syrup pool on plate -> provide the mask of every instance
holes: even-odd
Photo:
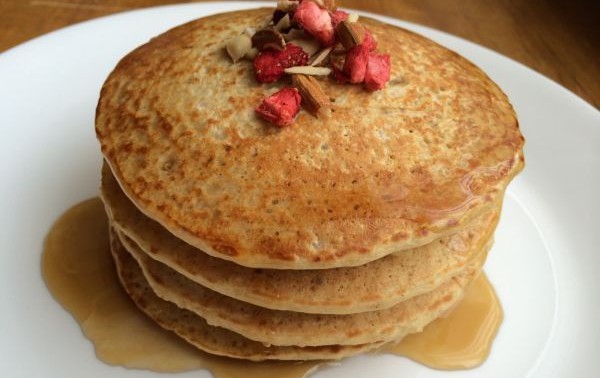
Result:
[[[319,361],[305,362],[252,362],[215,356],[199,351],[178,338],[173,333],[163,330],[137,309],[120,286],[109,249],[108,223],[102,202],[97,197],[76,205],[67,211],[55,222],[46,239],[42,265],[44,280],[54,297],[79,323],[85,336],[94,344],[97,357],[108,364],[164,372],[178,372],[202,369],[208,369],[216,378],[226,378],[276,376],[284,378],[301,378],[325,364]],[[399,354],[436,369],[461,369],[476,367],[485,360],[502,319],[502,311],[493,289],[483,273],[476,279],[467,292],[463,301],[446,316],[431,323],[421,333],[410,335],[396,345],[386,348],[381,352]]]

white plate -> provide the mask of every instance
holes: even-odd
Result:
[[[499,295],[505,311],[505,319],[487,363],[472,371],[438,372],[395,356],[361,356],[344,361],[340,366],[320,371],[315,377],[475,376],[482,377],[574,377],[595,376],[600,370],[600,294],[600,226],[600,115],[598,111],[562,87],[521,65],[482,47],[434,30],[384,17],[378,18],[414,30],[462,54],[484,69],[506,92],[516,108],[526,140],[526,169],[510,186],[496,240],[486,270]],[[0,216],[0,368],[4,377],[141,377],[165,375],[108,366],[97,360],[91,344],[82,335],[77,324],[50,296],[40,276],[40,258],[44,236],[52,222],[72,204],[97,194],[101,158],[93,129],[95,107],[102,82],[120,57],[149,38],[177,24],[212,13],[258,6],[254,3],[206,3],[202,4],[163,7],[124,13],[72,26],[33,40],[0,55],[0,162],[1,166],[0,197],[2,201]],[[184,377],[209,377],[207,372],[180,374]]]

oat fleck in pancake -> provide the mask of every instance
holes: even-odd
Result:
[[[206,253],[249,267],[304,269],[320,269],[363,264],[400,250],[414,248],[461,229],[479,214],[490,209],[502,195],[510,179],[522,168],[522,139],[512,107],[500,89],[485,74],[463,58],[425,38],[399,28],[363,18],[378,42],[380,50],[390,54],[392,62],[391,80],[383,91],[369,92],[359,86],[339,85],[330,80],[320,81],[325,92],[335,99],[335,113],[324,121],[302,111],[292,126],[280,130],[256,118],[254,108],[272,87],[255,83],[250,61],[232,64],[224,52],[224,42],[250,26],[263,26],[270,18],[272,10],[262,9],[215,15],[177,27],[133,51],[120,62],[104,84],[97,110],[96,130],[102,151],[126,194],[147,216],[158,221],[173,234]]]
[[[113,225],[133,240],[148,256],[161,262],[190,279],[219,293],[266,308],[312,313],[347,314],[388,308],[402,301],[434,289],[443,282],[456,275],[469,264],[490,239],[498,219],[497,211],[491,211],[478,217],[464,230],[424,246],[394,254],[361,266],[316,270],[280,270],[247,268],[228,261],[212,257],[179,240],[157,223],[142,214],[128,199],[120,189],[106,164],[102,171],[102,196]]]

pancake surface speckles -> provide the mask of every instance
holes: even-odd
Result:
[[[522,168],[522,139],[514,113],[503,92],[476,67],[454,53],[422,37],[395,27],[361,18],[377,38],[380,50],[392,55],[392,79],[384,90],[371,93],[359,86],[339,85],[325,79],[321,82],[326,93],[335,99],[335,113],[331,118],[321,121],[302,111],[293,126],[279,130],[257,119],[253,110],[272,87],[255,83],[250,61],[232,64],[224,52],[224,42],[250,26],[261,26],[269,19],[272,11],[263,9],[211,16],[171,30],[132,52],[119,63],[104,85],[97,111],[96,130],[104,154],[125,192],[141,210],[183,240],[209,254],[250,267],[302,269],[317,269],[364,264],[399,250],[413,248],[462,229],[479,214],[490,209],[502,195],[507,183]]]
[[[121,191],[107,165],[102,170],[102,196],[113,225],[130,238],[149,256],[161,262],[190,279],[214,291],[255,305],[272,309],[314,313],[347,314],[388,308],[402,301],[437,288],[441,283],[458,274],[484,248],[495,228],[498,217],[497,211],[491,211],[478,217],[464,230],[427,245],[393,254],[361,266],[315,270],[280,270],[247,268],[228,261],[209,256],[175,237],[157,223],[142,214]]]

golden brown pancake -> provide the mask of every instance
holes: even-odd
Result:
[[[344,346],[336,345],[312,347],[282,346],[266,346],[261,343],[247,339],[235,333],[225,329],[208,325],[204,319],[189,311],[178,307],[173,303],[160,299],[152,290],[145,279],[141,270],[134,259],[121,245],[117,240],[116,236],[111,235],[111,251],[115,260],[119,278],[127,293],[138,307],[160,326],[175,333],[183,339],[199,349],[209,353],[224,356],[258,361],[265,360],[323,360],[338,359],[370,350],[382,346],[381,342],[366,345]]]
[[[390,54],[392,63],[391,81],[382,91],[368,92],[360,86],[340,85],[329,79],[320,80],[323,90],[336,101],[333,116],[320,120],[303,111],[292,126],[280,129],[261,121],[253,110],[275,85],[260,85],[255,81],[251,61],[232,63],[224,52],[224,42],[249,27],[260,27],[271,17],[272,9],[257,9],[214,15],[179,26],[141,46],[122,59],[104,84],[96,114],[96,132],[102,151],[124,191],[141,211],[183,240],[210,255],[250,267],[286,269],[319,269],[360,265],[398,251],[417,247],[465,228],[472,219],[493,207],[514,175],[522,168],[522,137],[512,108],[503,92],[479,69],[463,58],[425,38],[402,29],[361,17],[377,39],[380,51]]]
[[[479,270],[487,252],[488,246],[481,251],[478,259],[456,276],[443,283],[436,289],[399,303],[388,309],[357,314],[335,315],[309,314],[297,312],[270,310],[228,297],[206,288],[186,278],[175,271],[145,255],[136,244],[122,234],[118,234],[123,246],[137,261],[147,281],[157,296],[195,313],[205,319],[209,325],[222,327],[238,333],[247,338],[270,345],[299,346],[346,345],[357,345],[398,340],[407,334],[421,331],[423,327],[447,311],[462,298],[464,290],[475,272]]]
[[[280,270],[247,268],[228,261],[209,256],[175,237],[159,224],[142,214],[123,193],[106,165],[102,169],[102,196],[113,225],[130,238],[149,256],[161,262],[195,282],[220,293],[255,305],[272,309],[314,313],[343,314],[377,310],[387,308],[417,295],[431,291],[458,273],[468,265],[489,240],[497,222],[497,211],[489,212],[478,217],[464,230],[424,246],[390,255],[362,266],[319,270]]]

